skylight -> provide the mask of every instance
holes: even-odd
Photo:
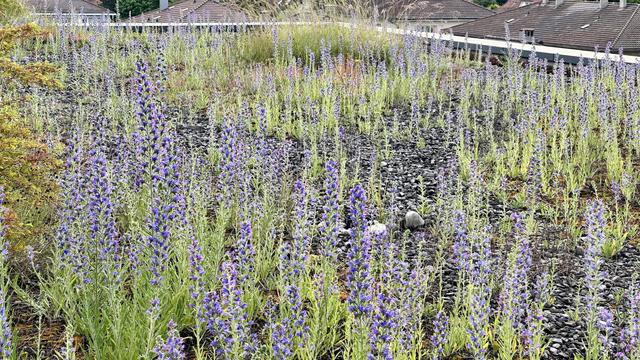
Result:
[[[591,24],[586,24],[580,27],[581,29],[585,29],[589,27],[590,25]]]
[[[512,18],[507,20],[506,19],[506,23],[510,23],[514,21],[516,19]]]

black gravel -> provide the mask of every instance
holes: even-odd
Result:
[[[420,192],[421,185],[428,204],[433,202],[438,184],[438,172],[456,158],[454,141],[456,132],[434,127],[424,129],[408,138],[390,140],[391,157],[377,159],[376,148],[380,139],[360,134],[350,129],[346,129],[343,144],[350,159],[349,170],[360,169],[363,178],[367,178],[375,159],[380,166],[378,170],[385,193],[394,192],[396,219],[402,218],[407,210],[417,210],[422,200]],[[554,264],[556,269],[552,303],[547,306],[544,313],[546,320],[545,333],[549,342],[544,359],[572,359],[576,355],[584,354],[584,341],[586,329],[582,316],[578,315],[576,308],[580,302],[582,283],[584,277],[582,252],[567,247],[562,230],[540,217],[541,224],[532,242],[534,246],[534,273],[539,273]],[[604,277],[601,292],[605,305],[614,310],[622,309],[623,304],[618,301],[623,293],[632,286],[632,277],[640,268],[640,249],[627,244],[615,257],[605,260],[603,267]],[[205,113],[186,124],[176,125],[179,146],[187,151],[206,149],[210,145],[209,141],[220,133],[220,129],[211,129]],[[81,108],[78,99],[84,97],[73,89],[46,95],[48,100],[63,104],[53,110],[52,116],[67,119],[73,118]],[[438,242],[429,232],[434,223],[432,217],[426,216],[426,226],[412,234],[415,243],[425,241],[428,256],[433,255]],[[457,274],[452,264],[445,264],[443,296],[446,303],[451,304],[456,294]],[[305,145],[293,139],[290,160],[294,165],[301,160]],[[490,218],[496,219],[506,210],[497,201],[491,201]],[[406,110],[399,109],[400,128],[408,125]],[[170,115],[173,119],[185,117],[185,110],[170,109]],[[320,150],[328,152],[333,148],[332,139],[325,139]],[[424,140],[424,147],[418,147],[418,136]],[[90,103],[81,105],[86,108],[92,107]],[[422,177],[422,184],[417,181],[418,176]],[[620,328],[615,328],[615,333],[620,334]],[[275,144],[280,140],[271,139]],[[94,105],[99,107],[96,99]]]

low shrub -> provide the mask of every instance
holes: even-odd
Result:
[[[24,13],[24,8],[19,0],[0,0],[0,24],[4,24],[9,22],[15,18],[19,16]]]
[[[290,55],[303,60],[308,66],[309,60],[309,52],[314,52],[316,65],[320,63],[322,51],[328,50],[332,56],[342,55],[348,58],[361,59],[373,54],[386,60],[390,57],[389,49],[392,42],[391,37],[366,27],[353,27],[346,31],[344,26],[336,24],[315,24],[307,26],[280,26],[277,30],[269,29],[245,34],[238,42],[240,57],[245,61],[251,63],[260,63],[274,61],[274,57],[283,58]]]
[[[19,249],[26,245],[31,244],[35,238],[45,232],[53,214],[53,207],[56,201],[58,188],[53,176],[62,165],[54,154],[21,120],[16,110],[11,106],[6,105],[0,108],[0,186],[4,189],[6,197],[6,206],[8,210],[7,225],[8,225],[7,238],[14,249]]]
[[[50,223],[57,196],[57,186],[54,175],[62,165],[55,155],[55,150],[43,142],[38,135],[29,128],[29,122],[22,118],[19,111],[20,97],[5,94],[11,94],[10,88],[31,86],[62,87],[56,76],[57,71],[54,65],[47,63],[18,64],[9,58],[11,51],[18,43],[43,35],[42,29],[33,24],[11,26],[0,29],[0,83],[4,97],[0,102],[0,186],[6,195],[5,206],[8,210],[5,221],[7,226],[7,239],[14,250],[18,250],[24,246],[33,243],[35,239],[45,232]]]

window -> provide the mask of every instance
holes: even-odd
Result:
[[[534,34],[534,29],[530,28],[523,28],[525,29],[521,29],[520,35],[521,37],[521,41],[525,43],[532,43],[535,41]]]

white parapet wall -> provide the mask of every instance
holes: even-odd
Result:
[[[575,64],[581,59],[588,60],[601,60],[620,61],[620,56],[615,53],[609,53],[572,49],[537,45],[493,39],[482,39],[458,36],[445,32],[439,33],[419,32],[402,29],[395,29],[380,27],[376,27],[377,31],[403,35],[411,35],[428,39],[437,39],[443,41],[447,41],[456,44],[458,48],[466,48],[471,50],[482,49],[485,51],[491,49],[492,53],[501,53],[508,54],[511,50],[520,52],[523,56],[527,56],[534,51],[538,55],[552,60],[556,59]],[[640,56],[622,55],[622,61],[626,63],[635,64],[640,64]]]
[[[375,27],[370,26],[371,30],[392,34],[407,36],[413,36],[433,40],[450,42],[458,49],[467,49],[473,51],[481,50],[485,52],[490,51],[494,54],[507,54],[513,51],[519,52],[522,57],[527,57],[534,51],[538,57],[547,59],[551,61],[562,60],[566,63],[575,64],[582,60],[598,60],[621,61],[631,64],[640,64],[640,56],[623,55],[621,60],[617,53],[609,53],[554,47],[531,44],[494,39],[483,39],[459,36],[454,35],[445,31],[439,33],[427,32],[380,26]],[[104,23],[99,25],[117,29],[129,30],[154,29],[164,29],[186,27],[193,28],[222,30],[257,27],[319,25],[336,24],[347,27],[362,26],[364,25],[344,22],[260,22],[246,22],[240,23],[236,22],[220,23],[195,22],[187,23],[138,23],[125,22],[115,23]],[[71,25],[86,26],[78,24],[69,24]]]

